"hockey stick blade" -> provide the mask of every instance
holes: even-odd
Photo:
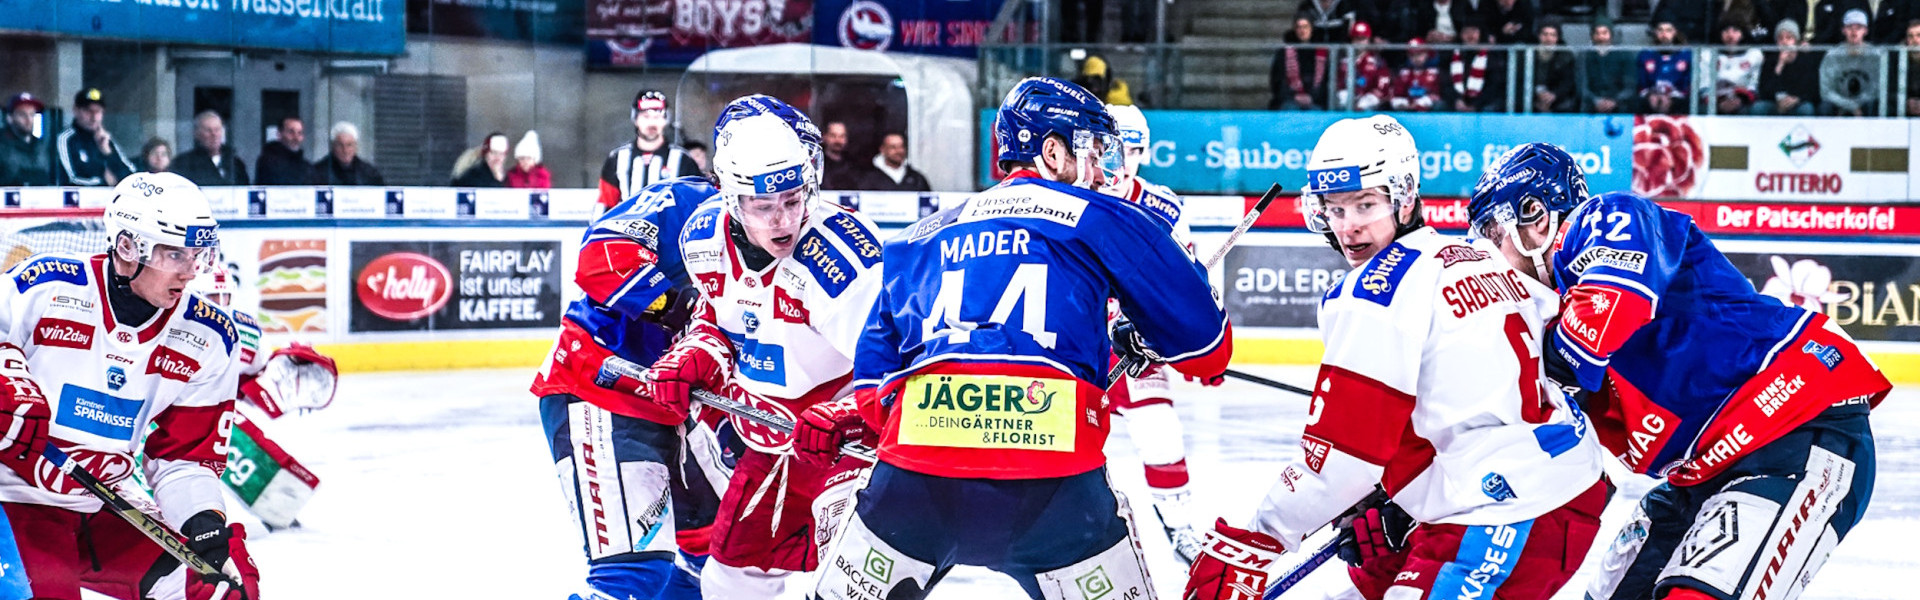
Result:
[[[1274,600],[1295,586],[1327,562],[1336,554],[1339,540],[1337,536],[1327,542],[1301,563],[1297,565],[1268,588],[1262,600]]]
[[[1222,244],[1203,266],[1209,274],[1220,262],[1241,236],[1249,230],[1284,189],[1278,182],[1272,184]],[[1145,358],[1131,355],[1125,357],[1110,370],[1106,388],[1110,388],[1118,382],[1121,376],[1128,372],[1140,369]]]
[[[1313,396],[1313,392],[1307,389],[1233,369],[1227,369],[1224,374],[1229,377],[1294,393],[1309,397]]]
[[[244,600],[249,596],[241,582],[242,578],[230,560],[222,569],[217,569],[190,549],[182,535],[167,525],[139,510],[121,495],[69,457],[66,453],[50,443],[43,453],[43,457],[65,475],[79,484],[167,552],[203,578],[217,578],[219,586],[238,590]],[[213,598],[224,598],[226,590],[217,587]]]
[[[694,400],[721,411],[782,433],[791,435],[795,425],[783,417],[730,399],[707,390],[694,389],[690,391]],[[615,375],[646,381],[646,368],[620,357],[610,355],[602,363],[602,371],[611,371]],[[844,455],[871,463],[877,463],[877,454],[874,450],[856,442],[849,442],[840,448]]]

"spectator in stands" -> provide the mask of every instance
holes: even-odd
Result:
[[[1836,46],[1845,44],[1844,26],[1845,15],[1856,10],[1868,15],[1872,14],[1872,7],[1869,0],[1816,0],[1811,9],[1802,1],[1796,0],[1786,3],[1790,6],[1797,6],[1798,11],[1783,15],[1798,20],[1811,18],[1811,22],[1801,22],[1803,32],[1811,36],[1811,44],[1818,46]]]
[[[219,114],[209,110],[196,115],[194,128],[195,148],[173,158],[172,171],[203,187],[212,186],[244,186],[250,183],[244,162],[238,157],[231,145],[227,144],[223,120]]]
[[[310,185],[313,179],[312,167],[304,157],[304,122],[296,116],[289,116],[282,119],[277,130],[277,139],[264,145],[255,162],[256,185]]]
[[[1531,0],[1496,0],[1489,2],[1483,1],[1481,5],[1484,12],[1483,22],[1488,26],[1482,33],[1488,38],[1488,42],[1498,44],[1530,44],[1534,42],[1535,19]]]
[[[1718,35],[1724,46],[1715,53],[1715,63],[1716,77],[1711,96],[1718,114],[1736,115],[1745,114],[1756,99],[1760,72],[1764,62],[1763,52],[1758,48],[1746,46],[1745,34],[1752,28],[1745,23],[1723,18]]]
[[[1413,7],[1413,2],[1424,2],[1429,0],[1354,0],[1356,4],[1356,19],[1368,23],[1372,29],[1373,42],[1378,43],[1399,44],[1422,34],[1416,30],[1416,16]],[[1392,61],[1398,63],[1400,53],[1396,52]]]
[[[542,153],[537,132],[530,129],[514,147],[514,165],[506,175],[507,188],[551,189],[551,176],[549,171],[542,163]]]
[[[1296,17],[1305,17],[1312,21],[1314,31],[1318,37],[1313,41],[1324,43],[1348,43],[1350,26],[1357,21],[1357,9],[1351,0],[1301,0],[1295,11]]]
[[[173,150],[170,142],[161,137],[152,137],[142,146],[139,166],[142,172],[167,172],[171,165]]]
[[[847,127],[840,121],[828,121],[823,130],[823,145],[824,163],[822,188],[830,190],[852,190],[857,182],[858,169],[850,161],[846,153],[848,141]]]
[[[1613,26],[1605,21],[1599,21],[1592,26],[1591,33],[1594,50],[1581,56],[1581,60],[1585,63],[1582,95],[1587,101],[1589,111],[1608,114],[1633,112],[1638,89],[1638,66],[1635,55],[1625,50],[1616,49],[1613,45]]]
[[[1870,43],[1889,46],[1898,45],[1908,45],[1907,32],[1915,20],[1920,20],[1920,0],[1880,0],[1871,18],[1872,23],[1869,38]]]
[[[1822,61],[1819,53],[1805,50],[1798,24],[1790,19],[1783,19],[1774,28],[1774,37],[1778,45],[1775,50],[1764,52],[1756,99],[1748,114],[1771,116],[1814,116],[1816,101],[1819,95],[1819,67]]]
[[[73,186],[115,186],[120,179],[133,173],[134,167],[103,125],[104,111],[101,92],[93,87],[76,93],[73,104],[73,118],[70,126],[54,138],[55,157],[59,164],[55,172],[58,185]]]
[[[1779,11],[1781,3],[1803,2],[1805,0],[1719,0],[1728,4],[1720,12],[1715,23],[1730,20],[1749,25],[1744,37],[1751,43],[1758,46],[1773,38],[1773,28],[1783,17]],[[1806,11],[1802,8],[1800,13],[1804,15]]]
[[[359,130],[351,123],[343,121],[334,124],[330,130],[330,153],[311,165],[315,184],[342,186],[385,186],[384,178],[374,165],[358,156]]]
[[[1561,45],[1561,26],[1554,22],[1540,24],[1537,31],[1538,47],[1533,50],[1534,71],[1533,76],[1533,111],[1540,112],[1570,113],[1579,110],[1577,67],[1572,53]]]
[[[480,146],[468,149],[456,161],[454,171],[455,175],[450,183],[452,187],[489,188],[505,187],[506,165],[509,148],[509,138],[503,133],[495,132],[489,134]]]
[[[895,132],[884,135],[878,152],[872,162],[872,168],[864,171],[859,189],[878,191],[931,191],[930,184],[923,174],[907,163],[907,144],[904,134]]]
[[[1460,26],[1460,44],[1471,47],[1449,51],[1443,62],[1446,68],[1442,76],[1448,78],[1441,88],[1442,98],[1449,110],[1457,112],[1503,112],[1505,108],[1506,79],[1506,52],[1495,51],[1483,46],[1481,23],[1476,17],[1468,17]]]
[[[1661,21],[1652,28],[1654,45],[1658,48],[1643,50],[1639,55],[1640,70],[1638,83],[1644,114],[1683,114],[1687,112],[1691,73],[1692,50],[1681,47],[1687,42],[1672,22]]]
[[[1827,53],[1820,65],[1820,90],[1823,103],[1831,116],[1871,116],[1876,110],[1880,71],[1878,55],[1864,46],[1869,24],[1865,11],[1851,10],[1843,16],[1843,32],[1846,42],[1845,47]]]
[[[1663,24],[1673,27],[1681,38],[1691,40],[1710,40],[1709,31],[1724,0],[1658,0],[1648,24],[1650,32],[1655,32]]]
[[[710,156],[709,147],[705,143],[695,140],[691,140],[683,145],[687,154],[699,167],[703,174],[711,175]]]
[[[1427,112],[1446,109],[1440,100],[1440,69],[1438,59],[1421,39],[1409,39],[1405,65],[1397,71],[1392,79],[1392,93],[1389,103],[1391,110],[1406,112]]]
[[[1313,21],[1303,16],[1295,16],[1292,28],[1282,37],[1286,44],[1276,54],[1270,70],[1270,83],[1272,95],[1268,108],[1283,110],[1319,110],[1324,108],[1328,83],[1326,78],[1330,53],[1328,47],[1306,48],[1299,46],[1312,43],[1315,35]]]
[[[1079,76],[1072,81],[1081,86],[1108,105],[1129,105],[1133,104],[1126,82],[1113,77],[1106,59],[1096,55],[1086,57],[1082,64]]]
[[[1903,87],[1906,106],[1906,117],[1920,116],[1920,71],[1920,53],[1920,19],[1909,21],[1907,26],[1904,41],[1908,49],[1908,73]]]
[[[45,105],[30,93],[22,92],[10,98],[6,106],[6,125],[0,128],[0,186],[54,185],[55,181],[51,144],[46,136],[36,134],[36,123]]]
[[[698,166],[687,156],[682,148],[669,142],[670,105],[663,91],[642,88],[637,92],[630,110],[630,120],[636,138],[609,151],[600,171],[598,203],[602,210],[610,208],[635,195],[648,186],[662,180],[701,174]]]
[[[1432,43],[1450,43],[1458,38],[1458,23],[1472,11],[1470,0],[1416,0],[1415,6],[1416,18],[1416,29],[1421,37]],[[1442,34],[1440,38],[1435,37],[1435,33]]]
[[[1356,53],[1350,62],[1343,60],[1334,63],[1334,105],[1358,111],[1371,111],[1383,108],[1392,91],[1392,70],[1373,46],[1370,24],[1357,20],[1350,28],[1350,51]],[[1346,72],[1348,63],[1353,65],[1354,75],[1350,78]],[[1345,83],[1351,79],[1351,92]],[[1350,91],[1353,97],[1349,100]]]

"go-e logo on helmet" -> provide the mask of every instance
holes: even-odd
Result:
[[[1359,166],[1348,166],[1330,169],[1313,170],[1308,172],[1309,184],[1308,191],[1321,193],[1352,191],[1360,189],[1361,176]]]
[[[164,188],[153,184],[146,178],[140,178],[130,182],[129,188],[143,192],[143,196],[148,197],[164,194]]]
[[[219,242],[216,228],[204,226],[187,226],[185,236],[188,247],[200,248],[217,246]]]
[[[759,194],[768,194],[782,192],[798,187],[801,177],[801,170],[803,165],[795,165],[790,167],[754,177],[753,181],[755,192]]]

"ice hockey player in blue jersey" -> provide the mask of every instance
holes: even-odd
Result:
[[[1152,598],[1152,589],[1129,523],[1130,512],[1106,482],[1103,448],[1110,426],[1105,392],[1110,348],[1106,303],[1112,297],[1132,321],[1120,349],[1205,379],[1222,375],[1232,350],[1225,316],[1201,266],[1170,236],[1170,224],[1128,201],[1090,191],[1119,166],[1114,122],[1101,102],[1073,83],[1034,77],[1016,84],[999,109],[994,130],[1000,166],[1011,174],[1001,184],[919,222],[884,246],[884,286],[857,348],[853,398],[813,406],[801,416],[795,446],[810,460],[833,461],[839,444],[854,439],[878,443],[880,460],[823,567],[816,597],[845,600],[918,599],[956,564],[979,565],[1008,574],[1034,599]]]
[[[686,323],[695,297],[679,248],[680,232],[698,207],[718,193],[704,178],[686,177],[652,184],[595,219],[584,234],[575,281],[585,295],[567,306],[557,344],[530,389],[540,400],[543,425],[571,513],[581,531],[589,565],[587,591],[575,596],[586,600],[640,598],[699,599],[698,574],[707,554],[707,534],[731,468],[728,462],[730,430],[716,414],[691,422],[634,394],[640,382],[606,375],[601,366],[611,355],[645,366],[659,359]]]
[[[1795,598],[1866,510],[1875,476],[1874,444],[1868,422],[1869,410],[1891,390],[1887,378],[1828,317],[1759,294],[1688,217],[1622,191],[1591,197],[1577,162],[1556,145],[1535,142],[1515,148],[1489,168],[1474,190],[1468,208],[1475,235],[1491,240],[1517,270],[1558,288],[1564,299],[1560,317],[1544,340],[1546,375],[1584,400],[1603,444],[1636,472],[1667,480],[1652,490],[1610,548],[1587,597],[1601,599]]]

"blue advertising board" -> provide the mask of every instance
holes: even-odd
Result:
[[[43,2],[29,8],[14,0],[0,0],[0,30],[19,30],[80,36],[229,47],[265,48],[355,54],[397,55],[405,50],[404,0],[120,0]]]
[[[1142,166],[1140,176],[1184,194],[1259,194],[1276,181],[1289,190],[1297,190],[1305,183],[1305,166],[1321,133],[1336,120],[1360,116],[1352,113],[1230,111],[1145,110],[1153,134],[1148,163]],[[1593,190],[1630,190],[1632,175],[1632,135],[1634,123],[1632,116],[1394,114],[1413,134],[1419,147],[1423,196],[1462,197],[1469,194],[1485,165],[1516,144],[1537,141],[1557,143],[1582,162]],[[981,185],[992,185],[992,108],[981,111],[982,153]]]
[[[904,52],[974,58],[989,27],[1000,9],[1001,2],[997,0],[815,0],[814,44],[893,52]],[[1038,29],[1030,27],[1009,27],[1002,41],[1018,43],[1038,41]]]

